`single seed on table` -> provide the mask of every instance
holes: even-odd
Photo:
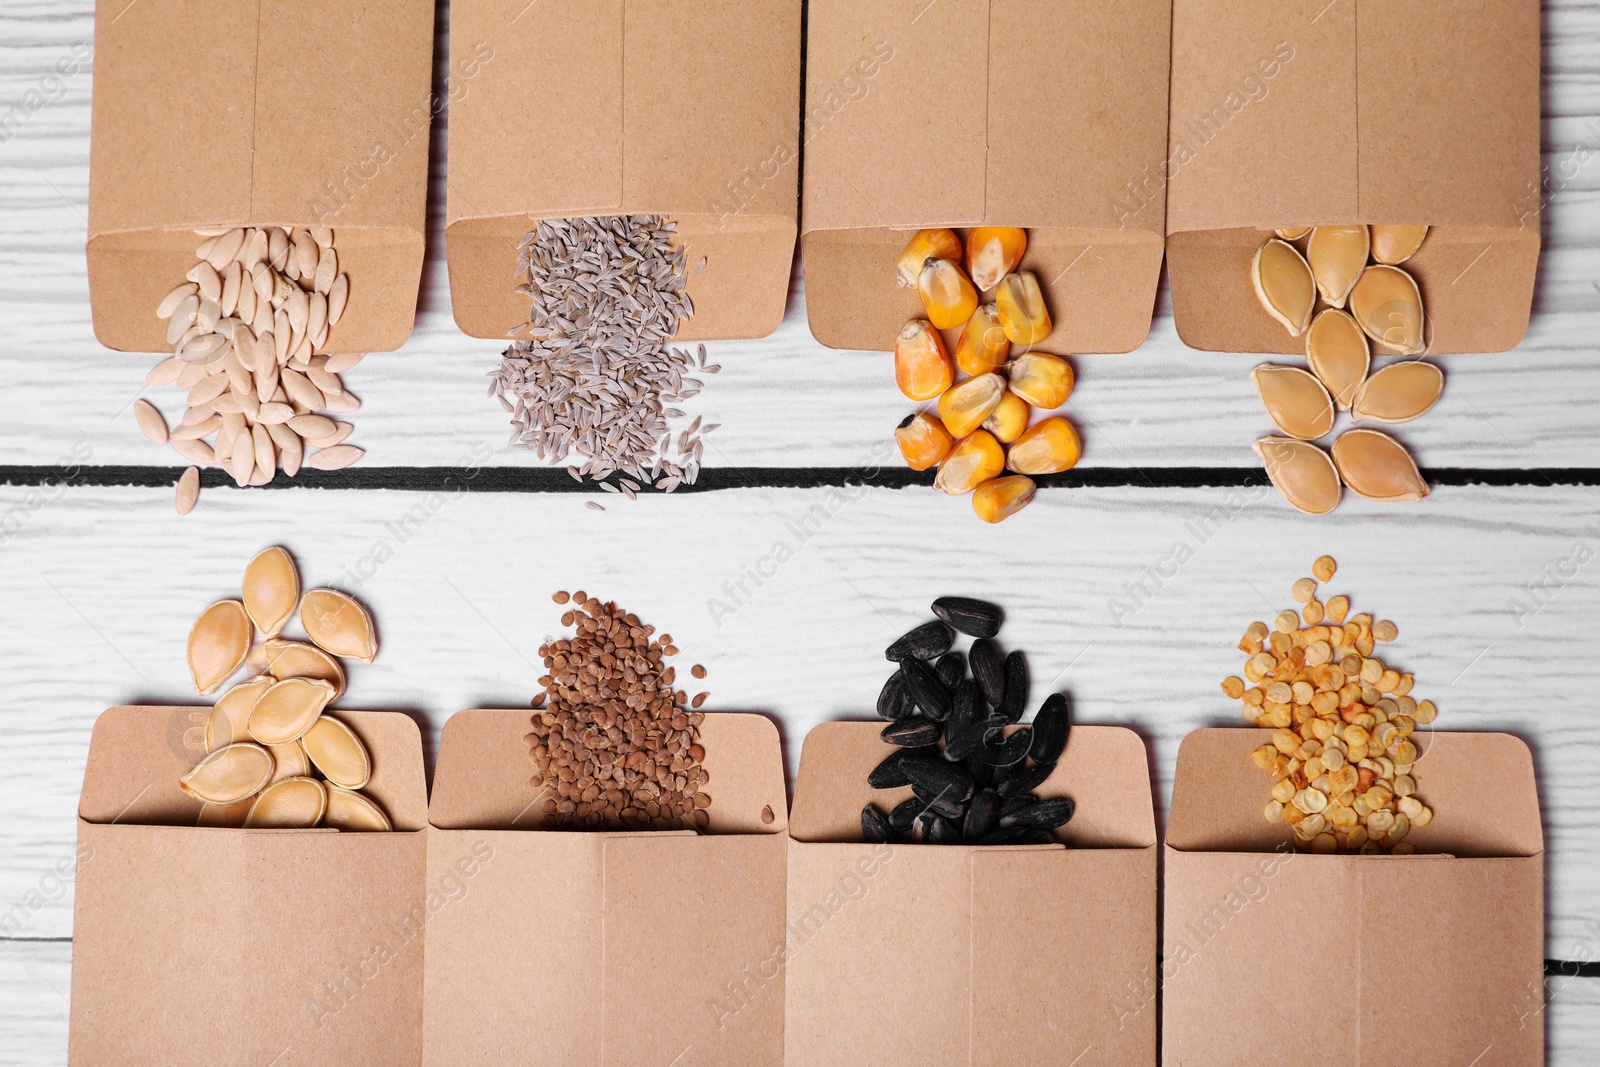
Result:
[[[1316,303],[1317,289],[1311,270],[1297,249],[1283,240],[1269,240],[1259,248],[1253,259],[1251,269],[1252,281],[1262,307],[1292,335],[1298,337],[1306,331]]]
[[[1291,438],[1267,437],[1254,443],[1253,448],[1262,459],[1269,478],[1291,504],[1298,509],[1309,514],[1325,514],[1337,507],[1341,496],[1340,475],[1328,453],[1311,443]]]
[[[275,638],[295,612],[300,594],[298,573],[291,557],[283,548],[274,546],[257,554],[246,567],[242,584],[243,604],[256,630],[265,638]]]
[[[1323,436],[1332,429],[1336,412],[1332,398],[1317,377],[1299,368],[1263,363],[1252,370],[1252,378],[1268,415],[1281,431],[1295,438],[1310,440]]]
[[[1324,555],[1318,558],[1312,565],[1312,572],[1319,582],[1325,582],[1330,581],[1336,572],[1337,568],[1336,562],[1332,557]]]
[[[346,594],[330,589],[313,589],[306,592],[301,601],[300,612],[301,624],[312,641],[319,647],[333,655],[356,659],[369,664],[374,661],[378,648],[374,624],[365,608]]]
[[[198,500],[200,488],[199,469],[191,466],[184,471],[177,484],[175,500],[176,511],[180,515],[185,515],[192,511]]]
[[[1413,360],[1389,365],[1376,372],[1363,383],[1355,396],[1350,408],[1352,417],[1358,421],[1373,421],[1387,423],[1403,423],[1413,420],[1427,411],[1437,402],[1443,390],[1443,374],[1436,365],[1420,360]]]
[[[972,500],[975,515],[987,523],[995,524],[1003,521],[1029,505],[1036,496],[1036,484],[1032,479],[1021,474],[994,478],[981,484],[973,491]]]
[[[134,403],[135,420],[143,434],[152,442],[159,445],[167,444],[169,437],[169,431],[165,420],[158,409],[148,401],[141,398]]]
[[[1411,456],[1399,442],[1380,431],[1357,428],[1344,432],[1332,445],[1332,457],[1344,484],[1360,496],[1384,502],[1421,500],[1430,493]]]
[[[1367,263],[1370,249],[1370,240],[1367,226],[1352,227],[1320,226],[1313,229],[1307,244],[1306,259],[1316,281],[1318,290],[1323,300],[1335,308],[1342,308]]]
[[[1375,623],[1372,627],[1372,635],[1376,640],[1386,642],[1394,641],[1398,636],[1398,627],[1391,621],[1383,620]]]
[[[188,665],[197,693],[205,694],[214,690],[243,664],[252,643],[253,629],[243,604],[236,600],[225,600],[213,604],[202,612],[190,631],[187,652]]]

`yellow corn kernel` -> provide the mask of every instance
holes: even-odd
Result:
[[[1075,379],[1071,365],[1065,359],[1044,353],[1032,352],[1018,357],[1009,364],[1010,389],[1036,408],[1048,410],[1058,407],[1066,402],[1073,390]]]
[[[961,495],[971,492],[983,483],[1000,475],[1004,469],[1005,456],[1001,446],[991,434],[980,429],[957,443],[941,464],[935,480],[935,487],[949,495]]]
[[[914,414],[906,418],[896,429],[895,437],[907,465],[912,470],[923,471],[936,465],[946,457],[952,446],[954,438],[938,418],[925,414]]]
[[[998,285],[995,300],[1006,337],[1015,344],[1028,345],[1041,343],[1050,335],[1053,326],[1037,280],[1031,272],[1016,272],[1005,276]]]
[[[1027,244],[1026,231],[1020,228],[998,227],[975,227],[968,233],[966,267],[973,283],[981,290],[987,291],[995,288],[1003,277],[1014,270],[1023,257]]]
[[[992,304],[985,304],[978,307],[961,333],[955,352],[956,365],[965,373],[976,376],[996,370],[1003,366],[1010,352],[1010,343],[1000,322],[997,308]]]
[[[916,288],[918,279],[924,265],[929,258],[959,260],[962,254],[961,241],[951,229],[924,229],[916,232],[901,254],[897,264],[897,284],[904,288]]]
[[[999,374],[989,373],[969,379],[951,387],[942,394],[938,403],[939,417],[951,434],[959,438],[967,436],[980,427],[995,409],[1006,392],[1005,383]]]
[[[978,305],[978,293],[956,262],[945,259],[928,259],[918,277],[918,289],[926,315],[935,327],[941,330],[951,329],[964,325],[972,316]]]
[[[974,491],[972,500],[974,511],[980,519],[990,524],[998,523],[1026,507],[1032,501],[1036,490],[1035,483],[1025,476],[1013,475],[992,479],[982,484]]]
[[[925,401],[938,397],[949,387],[953,379],[953,371],[942,336],[926,320],[911,320],[903,328],[895,344],[895,369],[896,383],[904,395],[915,401]]]
[[[984,423],[982,428],[990,432],[1003,444],[1009,444],[1017,440],[1027,428],[1031,412],[1028,404],[1015,394],[1007,390],[1002,396],[997,406]]]
[[[1011,470],[1020,474],[1037,475],[1056,473],[1070,469],[1076,465],[1081,457],[1081,441],[1075,428],[1066,419],[1057,416],[1045,420],[1027,430],[1011,447],[1007,464]]]

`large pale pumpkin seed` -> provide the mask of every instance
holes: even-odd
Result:
[[[203,803],[195,825],[202,827],[239,828],[243,826],[255,799],[253,796],[230,804]]]
[[[1314,444],[1292,438],[1266,437],[1254,443],[1253,448],[1261,458],[1271,481],[1294,507],[1309,514],[1326,514],[1339,504],[1341,489],[1339,473],[1329,455]]]
[[[1350,295],[1350,312],[1366,334],[1375,341],[1406,355],[1420,354],[1426,348],[1424,311],[1420,291],[1412,277],[1399,267],[1376,265],[1365,268]]]
[[[1359,421],[1374,421],[1388,423],[1404,423],[1416,418],[1431,408],[1442,394],[1443,382],[1442,372],[1435,364],[1414,360],[1388,365],[1368,378],[1355,397],[1351,409],[1352,417]]]
[[[374,625],[370,616],[362,605],[344,593],[326,588],[309,590],[302,599],[300,611],[301,623],[307,634],[315,644],[333,655],[357,659],[370,664],[376,657],[378,646]]]
[[[1420,500],[1428,495],[1429,489],[1408,451],[1395,439],[1377,430],[1357,428],[1345,432],[1334,441],[1332,448],[1333,460],[1345,485],[1360,496],[1383,502]]]
[[[1348,410],[1357,390],[1365,379],[1370,365],[1370,352],[1366,336],[1351,316],[1344,310],[1328,308],[1318,314],[1307,332],[1307,360],[1312,371],[1326,388],[1340,410]]]
[[[1293,246],[1281,240],[1274,239],[1266,242],[1257,252],[1252,263],[1252,280],[1258,297],[1264,309],[1294,336],[1300,336],[1306,329],[1316,302],[1317,290],[1312,273],[1305,260]]]
[[[359,789],[367,784],[371,773],[371,762],[366,748],[348,725],[330,716],[324,715],[313,724],[302,739],[306,751],[314,765],[332,783],[350,789]]]
[[[1344,227],[1320,226],[1314,228],[1307,243],[1306,259],[1323,300],[1337,308],[1342,308],[1367,263],[1370,248],[1368,229],[1364,226]]]
[[[246,567],[242,585],[243,603],[258,631],[266,638],[276,637],[295,612],[300,596],[300,582],[295,564],[285,549],[276,545],[257,554]]]
[[[275,637],[265,643],[265,655],[268,669],[274,677],[280,679],[295,677],[320,679],[335,687],[334,701],[344,694],[347,676],[338,660],[314,645]]]
[[[257,797],[244,823],[246,828],[300,829],[316,827],[320,823],[327,808],[327,791],[321,782],[308,777],[291,777],[272,784]]]
[[[302,736],[334,697],[333,685],[319,679],[291,678],[278,681],[262,694],[252,709],[248,722],[249,732],[256,741],[266,745],[285,744]]]
[[[232,804],[256,793],[269,781],[274,769],[273,758],[266,749],[254,744],[242,743],[228,746],[208,755],[187,775],[180,779],[180,787],[195,798],[213,804]]]
[[[327,788],[328,800],[325,818],[326,825],[344,831],[387,832],[392,830],[392,824],[380,807],[365,795],[330,784]]]
[[[275,760],[275,770],[269,785],[291,777],[308,777],[312,775],[313,765],[301,738],[281,745],[267,746]]]
[[[241,682],[224,692],[215,703],[206,728],[206,746],[209,753],[230,745],[252,740],[247,726],[251,710],[260,697],[277,680],[273,677],[262,675]]]
[[[1370,226],[1371,238],[1371,253],[1373,260],[1380,264],[1397,265],[1406,261],[1418,250],[1429,229],[1427,225],[1408,225],[1374,224]]]
[[[1252,377],[1267,412],[1279,429],[1293,437],[1309,440],[1322,436],[1332,429],[1335,413],[1333,401],[1320,381],[1312,374],[1299,368],[1263,363],[1252,370]]]
[[[253,638],[253,629],[243,604],[236,600],[223,600],[208,607],[193,625],[188,640],[187,657],[192,679],[198,693],[205,694],[214,690],[243,664]]]

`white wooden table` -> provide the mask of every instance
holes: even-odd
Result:
[[[1518,474],[1509,485],[1443,484],[1425,503],[1394,507],[1353,500],[1317,522],[1291,512],[1273,491],[1234,484],[1175,488],[1171,467],[1252,468],[1249,442],[1269,429],[1246,375],[1256,357],[1193,353],[1178,343],[1163,294],[1151,340],[1135,354],[1078,358],[1080,386],[1071,404],[1098,487],[1046,489],[1025,513],[995,529],[926,488],[775,488],[772,468],[893,466],[887,435],[906,410],[883,355],[826,351],[809,337],[798,273],[785,325],[766,341],[710,345],[723,370],[691,409],[723,425],[707,442],[707,463],[730,489],[584,507],[591,494],[511,491],[438,493],[380,488],[207,489],[195,514],[172,514],[173,454],[142,439],[128,410],[155,358],[108,353],[90,334],[84,265],[90,73],[49,82],[50,67],[92,36],[89,0],[0,0],[0,114],[40,89],[49,100],[0,136],[0,467],[0,649],[0,1063],[58,1063],[65,1057],[72,924],[70,871],[76,802],[92,720],[111,704],[188,700],[183,641],[197,610],[234,590],[247,557],[272,542],[291,547],[310,581],[353,586],[378,617],[384,648],[376,665],[356,670],[345,706],[411,710],[431,747],[450,713],[475,706],[522,706],[535,691],[537,645],[559,622],[549,592],[580,587],[617,600],[673,634],[692,661],[707,664],[713,708],[766,711],[782,722],[791,770],[806,730],[824,719],[868,712],[886,672],[880,649],[943,592],[983,595],[1007,607],[1006,643],[1029,650],[1041,699],[1047,683],[1071,692],[1080,721],[1132,725],[1149,740],[1158,807],[1164,813],[1178,741],[1192,728],[1237,720],[1217,681],[1238,669],[1237,633],[1286,604],[1288,586],[1322,552],[1339,558],[1338,588],[1402,628],[1393,656],[1441,706],[1439,728],[1514,731],[1535,749],[1548,851],[1548,958],[1569,963],[1547,981],[1550,1062],[1593,1063],[1600,1033],[1600,587],[1600,162],[1600,7],[1572,0],[1545,6],[1545,162],[1586,161],[1551,198],[1532,330],[1513,354],[1446,359],[1447,393],[1435,412],[1402,433],[1427,468]],[[366,404],[354,418],[367,469],[404,468],[413,485],[478,456],[489,469],[531,465],[503,448],[509,427],[482,384],[500,349],[458,333],[450,314],[441,239],[443,130],[436,134],[431,250],[415,337],[400,353],[372,357],[347,378]],[[1182,543],[1194,554],[1131,613],[1112,604]],[[1581,544],[1595,557],[1548,582],[1532,612],[1510,607]],[[151,477],[100,467],[167,468],[165,485],[89,484]],[[89,465],[70,486],[38,487],[64,464]],[[1222,504],[1234,517],[1206,528],[1202,517]],[[197,907],[174,877],[172,907]]]

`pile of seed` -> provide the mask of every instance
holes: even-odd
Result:
[[[490,373],[489,392],[512,417],[511,447],[532,450],[538,458],[564,464],[574,454],[582,460],[566,467],[576,480],[593,479],[604,489],[631,497],[646,483],[667,492],[695,481],[702,461],[702,436],[717,427],[696,420],[674,433],[673,422],[686,416],[675,404],[699,394],[704,383],[694,375],[716,373],[721,367],[707,363],[704,346],[693,355],[668,343],[694,309],[686,288],[685,253],[671,242],[676,225],[659,215],[633,215],[542,221],[520,246],[518,292],[531,300],[528,322],[517,329],[498,369]]]
[[[180,513],[191,511],[198,497],[200,465],[227,469],[239,486],[267,484],[279,470],[292,477],[304,466],[324,470],[342,469],[361,459],[363,449],[343,443],[353,428],[328,416],[356,412],[361,402],[346,390],[339,374],[360,362],[361,354],[326,355],[330,332],[343,317],[349,294],[349,276],[341,272],[332,229],[267,227],[196,231],[206,240],[196,249],[197,262],[159,304],[157,315],[167,322],[166,339],[175,352],[147,375],[149,386],[175,384],[188,391],[185,414],[175,429],[149,400],[138,399],[133,410],[142,432],[156,444],[168,444],[193,464],[178,483],[177,506]]]
[[[1373,656],[1376,644],[1397,639],[1396,624],[1361,613],[1347,619],[1350,603],[1345,595],[1319,600],[1319,584],[1332,579],[1337,563],[1325,555],[1313,563],[1313,577],[1301,578],[1293,586],[1293,597],[1302,607],[1281,612],[1270,631],[1266,623],[1252,622],[1238,645],[1248,656],[1242,677],[1228,677],[1221,685],[1227,696],[1241,700],[1245,719],[1253,725],[1275,729],[1270,743],[1253,752],[1254,763],[1271,774],[1274,784],[1264,817],[1291,826],[1296,844],[1314,852],[1411,853],[1410,830],[1430,824],[1434,813],[1417,798],[1413,769],[1420,753],[1412,738],[1416,726],[1432,724],[1438,711],[1430,700],[1416,701],[1410,694],[1415,680]]]
[[[886,658],[900,665],[879,694],[878,715],[892,722],[881,733],[884,741],[898,748],[869,774],[869,785],[878,789],[911,787],[914,795],[887,813],[870,803],[860,813],[864,841],[889,842],[904,834],[908,841],[925,844],[1033,844],[1054,842],[1051,832],[1071,819],[1075,803],[1069,798],[1040,799],[1032,794],[1050,775],[1065,746],[1070,725],[1069,707],[1061,693],[1048,697],[1030,725],[1015,727],[1029,698],[1029,676],[1025,656],[1018,650],[1003,657],[994,642],[1003,617],[998,606],[968,598],[942,597],[931,605],[937,618],[906,633],[886,649]],[[966,656],[952,648],[957,631],[974,638]]]
[[[606,830],[607,829],[704,829],[709,823],[710,794],[703,791],[710,778],[702,765],[705,752],[697,740],[704,714],[691,710],[691,700],[684,689],[675,689],[676,667],[663,665],[678,652],[668,633],[657,637],[653,628],[613,603],[603,603],[583,592],[553,594],[556,604],[572,604],[562,618],[562,626],[575,626],[573,638],[547,641],[539,650],[548,671],[539,681],[545,691],[533,700],[532,731],[525,738],[535,771],[529,783],[536,789],[548,792],[541,809],[547,820],[561,827]],[[692,708],[702,705],[709,694],[701,692],[692,699]],[[690,673],[703,680],[706,670],[697,664]]]

